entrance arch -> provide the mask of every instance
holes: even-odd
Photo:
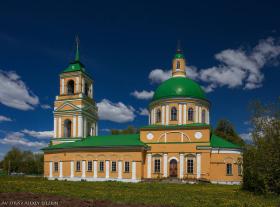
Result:
[[[170,177],[177,177],[177,160],[176,159],[172,159],[170,160],[169,169],[169,173]]]

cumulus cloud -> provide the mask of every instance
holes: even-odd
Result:
[[[34,141],[29,140],[24,137],[24,133],[20,132],[14,132],[7,134],[4,138],[0,139],[0,143],[2,144],[15,146],[19,146],[32,147],[39,148],[47,146],[48,143],[44,142]]]
[[[135,117],[135,110],[132,106],[126,105],[121,102],[116,103],[112,103],[112,102],[106,99],[103,99],[101,102],[97,103],[98,111],[99,118],[102,120],[106,120],[119,123],[123,123],[133,121]]]
[[[41,108],[46,109],[51,109],[51,106],[47,104],[41,104]]]
[[[152,91],[145,91],[147,90],[139,91],[135,90],[135,91],[131,93],[131,95],[138,99],[147,100],[152,98],[154,94],[154,92]]]
[[[13,120],[12,119],[8,117],[1,115],[0,116],[0,122],[4,122],[5,121],[9,122]]]
[[[38,131],[23,129],[25,130],[20,131],[23,133],[29,136],[37,138],[52,138],[53,136],[53,131]]]
[[[251,133],[250,132],[248,133],[244,133],[238,135],[247,143],[251,143],[252,141]]]
[[[35,106],[39,104],[39,98],[35,95],[32,92],[25,84],[17,74],[16,72],[12,71],[6,71],[0,70],[0,103],[9,107],[15,108],[21,110],[27,110],[34,109],[34,105]]]
[[[143,116],[148,116],[149,114],[149,113],[148,109],[144,108],[139,108],[139,112],[138,113]]]
[[[206,83],[206,86],[202,86],[206,92],[210,92],[219,87],[238,88],[242,88],[246,90],[250,90],[262,87],[262,83],[264,79],[264,75],[262,70],[266,65],[270,64],[277,65],[279,60],[280,52],[280,45],[278,41],[273,38],[269,37],[269,38],[261,40],[259,42],[256,46],[249,50],[246,50],[242,48],[234,49],[227,49],[222,51],[218,53],[214,56],[219,63],[216,65],[211,67],[198,70],[195,66],[191,66],[187,67],[187,76],[193,79]],[[161,69],[154,69],[149,75],[149,79],[153,82],[161,82],[169,78],[171,73],[171,70],[166,71]]]

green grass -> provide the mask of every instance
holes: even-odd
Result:
[[[239,186],[233,186],[206,184],[175,184],[153,183],[139,183],[135,184],[131,183],[107,182],[81,182],[59,181],[51,181],[41,178],[11,177],[0,177],[0,192],[26,192],[61,195],[80,198],[82,199],[109,200],[115,203],[129,203],[154,205],[177,206],[190,206],[194,207],[211,206],[215,207],[220,206],[234,207],[241,206],[251,207],[263,206],[267,207],[280,205],[280,197],[275,195],[262,196],[258,196],[246,191],[241,190]]]

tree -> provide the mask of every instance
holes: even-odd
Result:
[[[253,143],[246,146],[243,156],[243,188],[252,191],[260,193],[265,193],[272,192],[280,194],[280,146],[280,100],[276,103],[272,104],[264,105],[259,102],[255,102],[251,105],[252,119],[251,117],[252,133],[252,137]]]
[[[223,119],[221,120],[219,120],[217,126],[214,131],[215,134],[224,138],[231,142],[239,145],[242,146],[245,144],[244,140],[237,134],[235,130],[233,125],[231,124],[229,120]]]
[[[119,129],[111,129],[111,133],[112,135],[125,134],[134,134],[139,133],[139,129],[136,128],[132,126],[128,126],[127,129],[117,130]]]

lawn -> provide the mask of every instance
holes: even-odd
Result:
[[[141,204],[165,206],[211,206],[215,207],[220,206],[230,206],[234,207],[239,206],[255,206],[280,206],[280,197],[275,195],[263,196],[258,196],[248,192],[241,190],[239,186],[233,186],[206,184],[176,184],[154,183],[139,183],[135,184],[131,183],[107,182],[81,182],[59,181],[51,181],[41,178],[11,177],[4,177],[0,177],[0,193],[7,192],[31,192],[33,193],[66,196],[78,198],[87,200],[91,199],[96,200],[104,200],[111,201],[116,204],[118,203],[133,204]]]

